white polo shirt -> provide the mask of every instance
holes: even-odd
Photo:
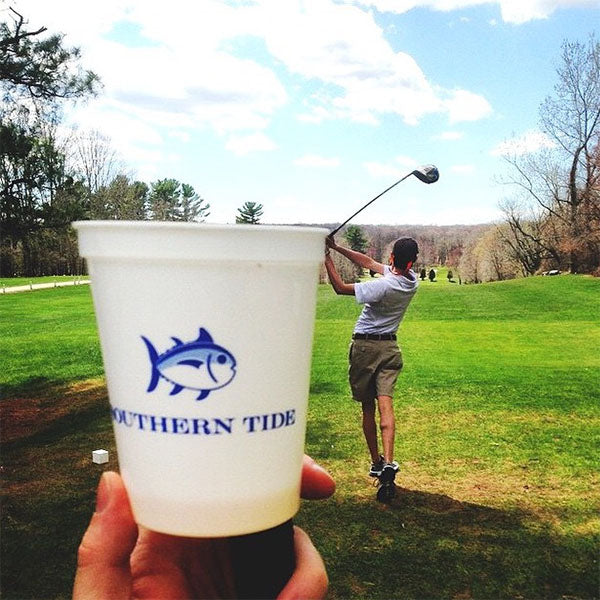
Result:
[[[354,284],[356,302],[364,306],[355,326],[354,333],[369,333],[373,334],[396,333],[398,327],[404,316],[406,310],[418,287],[418,279],[414,271],[410,270],[407,277],[393,274],[389,266],[385,265],[383,276],[374,280]]]

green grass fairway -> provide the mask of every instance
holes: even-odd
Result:
[[[598,599],[598,550],[600,546],[600,507],[598,459],[600,444],[600,279],[580,276],[541,277],[473,286],[450,284],[441,270],[435,283],[424,281],[399,331],[405,366],[399,380],[395,402],[397,425],[398,495],[391,506],[378,504],[367,472],[369,460],[361,434],[359,407],[350,399],[346,376],[348,343],[359,308],[351,297],[336,297],[328,286],[319,286],[306,451],[328,468],[339,484],[334,498],[322,502],[304,502],[296,521],[308,530],[324,558],[330,575],[330,599],[362,598],[439,599]],[[3,358],[2,441],[2,598],[69,598],[77,545],[93,509],[95,489],[101,466],[91,464],[91,449],[105,448],[111,452],[110,468],[117,468],[89,287],[85,286],[0,296],[0,353]]]
[[[23,394],[30,395],[49,386],[103,375],[102,362],[89,286],[71,286],[0,296],[0,355],[5,358],[1,379],[4,395]]]
[[[349,397],[345,366],[348,343],[359,308],[351,298],[335,296],[326,286],[320,287],[307,450],[322,459],[338,480],[336,499],[323,505],[305,503],[300,522],[310,528],[330,567],[333,598],[588,598],[597,597],[597,559],[600,527],[598,489],[600,329],[598,325],[600,280],[562,275],[558,278],[537,278],[472,286],[424,281],[399,332],[405,365],[397,390],[397,459],[401,464],[399,495],[391,507],[376,504],[366,473],[369,461],[360,430],[360,410]]]

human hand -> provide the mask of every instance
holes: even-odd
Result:
[[[78,563],[72,600],[95,600],[140,598],[180,599],[185,598],[235,598],[235,592],[228,549],[227,538],[189,538],[170,536],[145,529],[135,523],[126,490],[120,475],[114,472],[104,472],[98,487],[96,509],[79,547]],[[294,527],[294,541],[296,568],[291,578],[278,596],[279,600],[298,598],[325,598],[328,581],[323,561],[306,533],[298,527]],[[329,474],[306,455],[303,460],[301,494],[306,499],[326,498],[334,493],[335,483]]]
[[[325,238],[327,248],[330,249],[335,249],[337,248],[337,244],[335,241],[334,236],[330,234]]]

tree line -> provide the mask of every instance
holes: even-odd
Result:
[[[5,276],[23,275],[32,276],[51,274],[81,274],[85,267],[78,255],[76,237],[71,225],[74,220],[98,219],[191,221],[202,222],[210,215],[210,206],[190,184],[166,177],[148,184],[131,177],[111,146],[109,140],[96,131],[84,132],[73,130],[67,135],[58,133],[65,103],[80,101],[98,94],[102,85],[96,74],[81,67],[79,49],[66,46],[63,35],[46,35],[46,27],[30,30],[24,16],[9,7],[8,19],[0,24],[0,200],[0,273]],[[238,211],[235,222],[258,224],[263,212],[262,204],[247,201]]]
[[[395,240],[401,237],[413,237],[419,245],[419,256],[413,268],[417,273],[426,267],[428,271],[431,266],[445,266],[451,269],[465,281],[471,282],[466,264],[470,247],[496,227],[493,223],[481,225],[452,225],[448,226],[418,225],[349,225],[338,234],[343,244],[353,249],[367,254],[379,262],[388,263]],[[332,256],[343,279],[348,282],[355,281],[366,273],[336,253]],[[321,224],[320,226],[333,229],[335,224]],[[461,277],[464,270],[465,278]]]
[[[6,21],[0,24],[0,275],[82,274],[84,266],[78,256],[76,238],[70,222],[83,219],[110,219],[204,221],[210,214],[210,205],[188,184],[169,177],[145,184],[131,175],[110,146],[110,141],[97,132],[72,130],[69,135],[58,135],[65,105],[98,95],[103,87],[98,75],[81,67],[79,49],[66,46],[63,34],[48,35],[45,27],[30,29],[24,16],[9,8]],[[473,226],[433,227],[405,226],[351,226],[344,231],[350,244],[356,244],[378,260],[386,261],[391,242],[399,235],[411,235],[420,243],[420,265],[446,265],[459,272],[462,280],[476,282],[526,276],[552,269],[600,274],[600,46],[593,35],[585,42],[563,42],[555,89],[540,105],[540,128],[549,142],[544,150],[531,154],[514,153],[505,157],[511,174],[503,180],[509,192],[501,207],[505,218],[499,223]],[[260,224],[264,206],[255,202],[247,202],[237,210],[236,223]],[[345,275],[350,279],[357,274],[351,270]]]

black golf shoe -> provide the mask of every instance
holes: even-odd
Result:
[[[396,493],[396,487],[394,482],[396,474],[398,470],[398,465],[393,463],[387,463],[384,467],[379,478],[379,482],[377,492],[377,500],[384,503],[389,503],[394,497]]]
[[[385,461],[383,455],[380,455],[380,459],[376,462],[372,462],[369,472],[369,477],[379,477],[381,474],[385,465]]]
[[[378,462],[372,462],[368,475],[371,477],[378,478],[380,477],[386,464],[392,466],[395,472],[399,472],[399,465],[395,460],[390,463],[386,463],[383,455],[380,455],[380,458]]]

